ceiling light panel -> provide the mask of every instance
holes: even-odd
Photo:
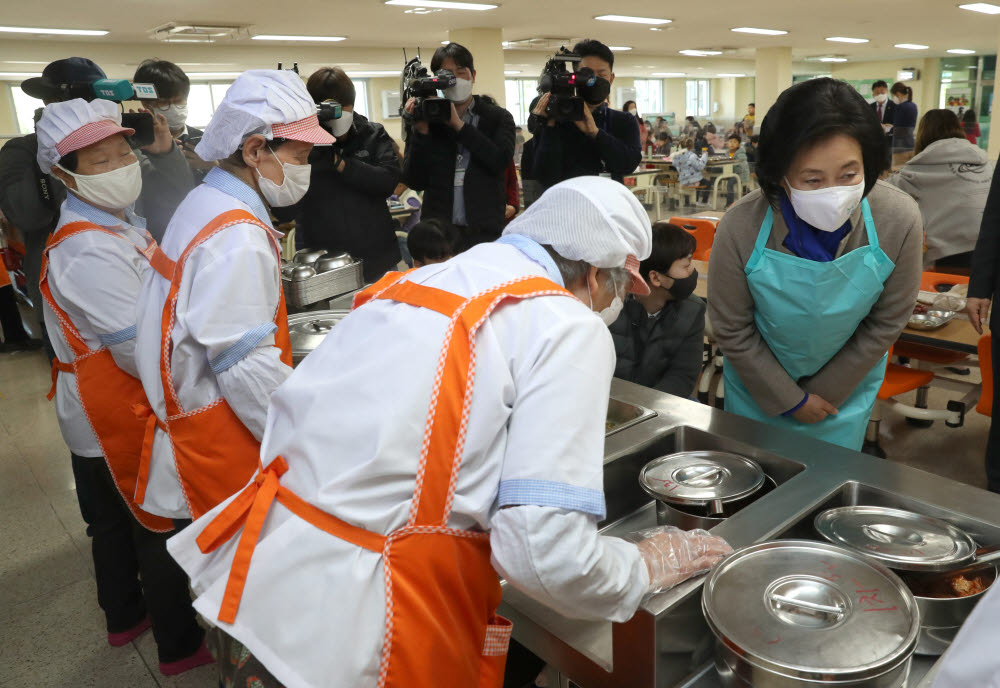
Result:
[[[959,8],[966,10],[993,15],[1000,14],[1000,6],[988,3],[972,3],[968,4],[959,5]]]
[[[281,41],[302,41],[325,42],[336,42],[346,40],[345,36],[317,36],[295,35],[253,35],[252,40]]]
[[[644,17],[621,15],[602,15],[594,17],[596,20],[629,23],[653,25],[659,25],[668,24],[673,21],[669,19]]]
[[[465,2],[453,2],[449,0],[385,0],[385,5],[393,5],[423,8],[481,11],[496,9],[498,4]]]
[[[826,38],[825,40],[833,42],[837,42],[857,44],[861,44],[870,42],[869,39],[836,36]]]
[[[68,29],[60,28],[35,28],[4,26],[0,26],[0,32],[7,33],[42,34],[43,35],[65,35],[88,36],[103,36],[109,33],[105,30]]]
[[[730,29],[733,32],[764,35],[771,36],[786,35],[789,31],[782,30],[744,27]]]

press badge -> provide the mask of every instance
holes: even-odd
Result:
[[[466,174],[466,168],[456,168],[454,178],[454,187],[464,187],[464,181]]]

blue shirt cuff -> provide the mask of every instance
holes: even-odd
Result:
[[[236,342],[216,357],[210,361],[210,366],[214,374],[218,375],[227,370],[242,360],[254,350],[260,342],[277,330],[275,323],[269,322],[249,330]]]
[[[808,399],[809,395],[810,394],[806,393],[802,400],[795,406],[789,410],[783,413],[782,416],[790,416],[796,412],[803,407]]]
[[[119,331],[108,334],[102,334],[98,335],[99,340],[103,346],[107,347],[123,343],[137,337],[137,326],[133,325]]]
[[[603,520],[606,515],[605,497],[601,490],[580,487],[558,482],[532,479],[515,479],[503,481],[499,484],[498,507],[528,505],[553,507],[582,512],[596,516],[598,520]]]

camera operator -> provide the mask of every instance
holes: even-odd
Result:
[[[578,86],[578,94],[584,98],[583,119],[579,121],[558,121],[546,111],[553,94],[544,93],[532,110],[532,129],[536,138],[533,172],[535,178],[546,188],[571,177],[603,174],[621,182],[625,174],[633,172],[641,160],[640,134],[637,119],[628,113],[611,109],[606,102],[614,76],[614,55],[606,45],[595,40],[587,39],[576,44],[572,51],[579,59],[575,70],[591,70],[597,78],[596,85],[585,89]]]
[[[168,223],[177,207],[184,198],[214,165],[203,161],[193,152],[193,146],[200,138],[202,132],[186,128],[187,100],[190,89],[189,77],[175,64],[164,60],[148,59],[140,64],[134,75],[134,83],[150,83],[155,87],[158,100],[141,100],[142,105],[156,117],[162,117],[176,146],[172,146],[164,153],[156,154],[146,151],[146,155],[158,158],[154,167],[147,166],[143,178],[143,189],[139,203],[147,223],[146,228],[159,243],[162,239]],[[194,139],[190,147],[181,142]],[[144,156],[139,156],[142,165]]]
[[[423,219],[444,219],[456,226],[463,238],[460,250],[499,238],[503,229],[506,203],[505,188],[505,171],[513,156],[515,141],[515,125],[509,111],[472,94],[476,74],[472,55],[468,49],[456,43],[450,43],[436,50],[431,63],[431,71],[448,70],[457,78],[456,86],[444,90],[445,97],[451,101],[451,119],[445,123],[415,120],[404,158],[404,180],[411,188],[424,191],[422,214]],[[416,99],[410,98],[405,105],[406,112],[413,116]]]
[[[351,78],[340,67],[325,67],[314,72],[307,81],[307,90],[315,102],[334,101],[341,106],[341,117],[333,119],[319,120],[337,140],[330,146],[316,146],[308,157],[312,168],[309,190],[300,202],[290,208],[273,210],[279,219],[296,218],[296,242],[311,248],[339,252],[343,251],[363,260],[365,282],[375,282],[400,261],[400,252],[393,221],[386,202],[399,182],[401,175],[400,163],[391,138],[381,125],[373,122],[354,110],[356,91]]]

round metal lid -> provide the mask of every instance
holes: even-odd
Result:
[[[641,486],[653,497],[665,501],[680,504],[704,505],[714,500],[731,501],[753,494],[764,484],[765,476],[760,466],[750,459],[731,453],[715,451],[692,451],[672,454],[655,459],[644,466],[639,477]]]
[[[827,541],[854,549],[895,569],[921,571],[942,571],[960,567],[974,558],[977,545],[968,534],[945,521],[902,510],[875,506],[851,506],[831,509],[821,512],[815,519],[815,528]]]
[[[346,310],[322,310],[294,314],[288,317],[290,339],[293,353],[297,355],[307,354],[316,348],[337,323],[350,313]]]
[[[859,553],[825,543],[795,540],[761,543],[733,553],[711,573],[704,587],[702,605],[706,620],[716,637],[751,664],[793,678],[832,682],[860,680],[885,673],[909,658],[915,648],[919,629],[919,615],[912,594],[895,574]]]

